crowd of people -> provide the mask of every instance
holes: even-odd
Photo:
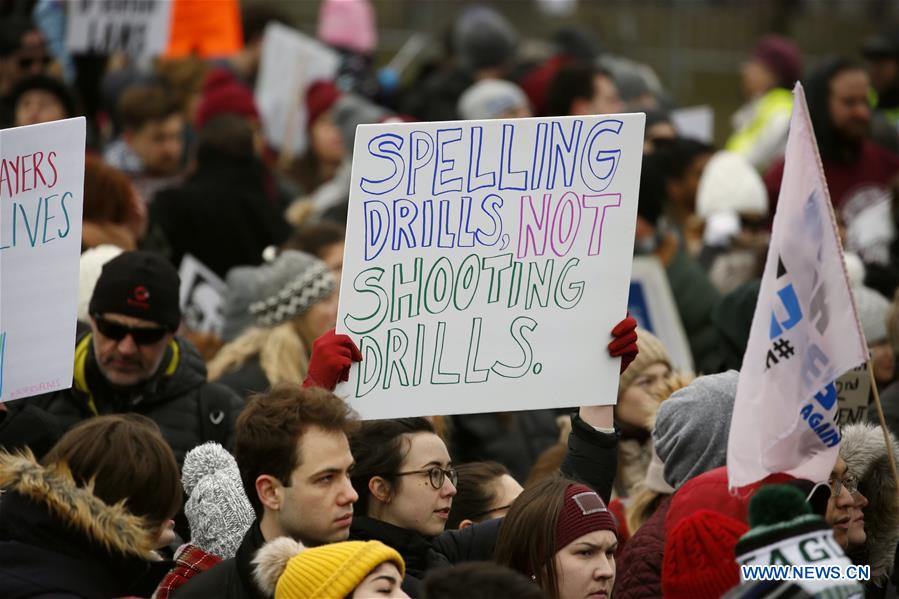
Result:
[[[743,101],[722,148],[683,135],[670,115],[677,105],[651,67],[602,49],[588,29],[573,26],[548,34],[542,55],[521,52],[525,40],[503,15],[486,5],[466,6],[447,32],[445,54],[398,80],[376,70],[377,18],[370,0],[322,0],[316,34],[342,61],[335,79],[313,81],[301,98],[309,147],[298,157],[271,146],[254,93],[265,26],[291,20],[262,4],[244,7],[242,51],[216,59],[164,58],[138,65],[124,56],[70,55],[58,38],[67,3],[36,0],[0,19],[0,127],[15,127],[86,115],[88,127],[77,338],[71,389],[0,404],[0,597],[311,598],[411,597],[415,598],[894,597],[898,594],[899,492],[887,458],[899,451],[899,216],[899,29],[858,42],[858,53],[806,65],[795,41],[768,34],[747,51],[741,72]],[[679,368],[665,343],[625,314],[618,327],[594,340],[622,363],[617,397],[571,397],[571,408],[363,421],[332,391],[364,357],[349,337],[335,333],[355,130],[360,123],[547,117],[644,112],[646,121],[634,254],[659,260],[684,331],[694,372]],[[751,326],[783,172],[795,82],[803,83],[891,442],[888,448],[875,411],[843,428],[839,457],[828,480],[804,480],[777,473],[733,495],[728,488],[726,457],[738,377]],[[223,325],[219,334],[190,330],[182,314],[178,266],[190,255],[224,280]],[[869,581],[741,581],[739,563],[780,563],[871,566]]]

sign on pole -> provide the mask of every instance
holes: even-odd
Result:
[[[871,388],[871,383],[868,373],[867,364],[863,364],[846,373],[835,382],[837,401],[836,424],[841,428],[847,425],[866,422]]]
[[[337,390],[365,418],[501,411],[616,403],[619,361],[607,355],[610,330],[625,316],[632,259],[645,117],[641,113],[609,116],[375,125],[357,128],[337,331],[351,335],[365,357]]]
[[[634,257],[628,301],[628,311],[637,321],[640,327],[649,331],[659,338],[671,357],[675,369],[684,372],[694,372],[694,366],[689,344],[666,274],[659,260],[652,256]]]
[[[0,402],[71,387],[72,380],[79,278],[85,149],[85,118],[78,118],[0,131]]]

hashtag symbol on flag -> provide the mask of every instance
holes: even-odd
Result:
[[[779,357],[783,359],[788,359],[795,354],[794,348],[793,348],[788,341],[782,339],[775,342],[774,346],[774,350],[778,352]]]

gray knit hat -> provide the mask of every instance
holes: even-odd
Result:
[[[249,324],[242,319],[241,312],[248,313],[258,327],[273,327],[302,314],[318,301],[330,295],[337,285],[334,275],[320,259],[299,251],[285,250],[270,263],[251,268],[236,268],[229,272],[226,279],[228,288],[225,299],[225,337],[231,339],[232,329],[241,328]]]
[[[182,472],[182,483],[188,499],[185,505],[185,512],[191,532],[191,543],[206,552],[228,560],[234,556],[245,534],[255,519],[255,513],[244,491],[236,461],[220,444],[209,442],[194,448],[186,455]]]
[[[659,407],[653,436],[655,451],[664,464],[664,477],[667,483],[676,489],[692,478],[705,472],[725,465],[730,426],[739,373],[733,370],[724,373],[697,378],[688,386],[676,392]]]
[[[494,79],[486,79],[478,82],[468,88],[460,98],[456,109],[461,119],[472,120],[493,119],[498,118],[510,110],[528,107],[528,99],[520,87],[509,81]]]

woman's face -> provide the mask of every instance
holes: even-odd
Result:
[[[845,486],[841,485],[840,493],[828,500],[825,517],[825,521],[832,527],[835,539],[844,551],[849,545],[849,531],[853,515],[853,511],[856,501]],[[848,475],[846,463],[842,458],[838,458],[837,462],[831,474],[831,481],[844,479]]]
[[[400,599],[410,597],[401,589],[402,577],[396,565],[392,562],[384,562],[372,571],[356,588],[350,596],[354,599],[363,599],[379,597],[385,597],[395,599]]]
[[[451,467],[450,457],[445,443],[435,434],[427,432],[405,434],[405,445],[410,448],[401,465],[399,473],[411,473],[398,476],[389,503],[382,503],[380,519],[400,527],[412,530],[429,537],[443,533],[457,487],[446,476],[438,489],[432,485],[428,471],[437,468],[445,470]]]
[[[312,340],[316,339],[336,325],[338,306],[338,292],[336,288],[330,295],[312,305],[303,316],[308,332],[312,337]]]
[[[312,150],[320,161],[328,163],[337,163],[341,162],[344,156],[344,146],[340,131],[334,121],[333,112],[329,110],[318,117],[311,127],[310,136]]]
[[[605,530],[588,533],[576,539],[557,552],[554,558],[557,575],[558,595],[560,599],[608,599],[611,595],[616,573],[615,554],[618,545],[616,535],[610,531]]]
[[[671,374],[671,368],[665,363],[655,363],[646,368],[640,375],[636,377],[631,385],[621,393],[615,411],[615,415],[620,422],[636,427],[647,428],[649,422],[658,407],[658,402],[649,392],[652,388]]]

